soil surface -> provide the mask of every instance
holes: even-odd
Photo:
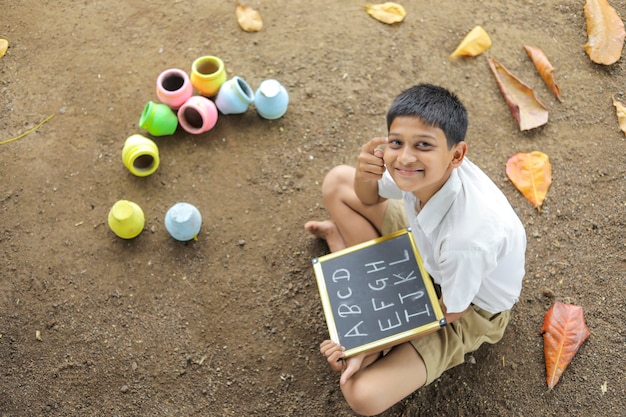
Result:
[[[0,416],[352,416],[338,388],[338,378],[319,353],[319,342],[329,337],[310,260],[329,251],[324,243],[309,236],[302,227],[308,219],[326,219],[319,188],[326,171],[340,163],[353,164],[363,142],[386,133],[384,114],[395,94],[418,82],[438,83],[457,93],[470,111],[469,158],[482,167],[507,196],[524,223],[528,234],[527,271],[523,291],[502,342],[482,347],[462,364],[384,413],[389,416],[623,416],[626,409],[625,216],[625,143],[610,96],[625,100],[626,61],[607,66],[593,64],[583,49],[587,36],[582,1],[405,1],[406,21],[390,27],[366,15],[363,1],[251,1],[246,4],[260,12],[265,24],[260,33],[245,33],[236,22],[234,1],[42,1],[2,2],[0,37],[9,40],[9,51],[0,60],[0,142],[31,132],[0,147],[0,369]],[[198,136],[179,129],[172,136],[155,137],[162,163],[153,175],[137,178],[121,163],[122,144],[132,133],[150,136],[137,125],[146,102],[156,99],[156,76],[169,67],[190,71],[193,60],[205,54],[223,58],[229,78],[239,74],[255,90],[264,79],[277,78],[289,91],[290,105],[283,119],[261,119],[253,106],[242,115],[220,115],[216,127]],[[556,300],[582,306],[591,334],[552,391],[547,390],[541,328],[546,311]],[[510,112],[489,69],[486,57],[491,56],[532,87],[551,113],[546,126],[522,133]],[[505,174],[506,160],[516,153],[538,150],[550,156],[554,180],[540,213],[516,190]],[[204,221],[197,241],[176,242],[163,226],[166,210],[179,200],[191,203],[200,209]],[[146,227],[134,240],[119,239],[107,226],[108,211],[119,198],[134,201],[145,211]],[[494,44],[486,54],[473,58],[447,60],[462,38],[476,25],[484,26]],[[542,48],[553,65],[564,98],[561,103],[550,93],[524,51],[523,44]],[[610,1],[622,18],[626,18],[626,1]]]

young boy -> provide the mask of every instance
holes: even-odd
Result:
[[[502,192],[480,169],[466,158],[467,111],[457,97],[446,89],[428,84],[420,84],[404,91],[394,100],[387,114],[388,137],[374,138],[362,147],[356,167],[337,166],[327,174],[322,185],[323,202],[332,220],[307,222],[305,229],[316,237],[325,239],[332,252],[410,226],[426,270],[441,290],[440,303],[448,323],[445,327],[382,352],[363,353],[344,360],[342,347],[329,339],[321,343],[320,350],[334,371],[342,371],[340,386],[346,400],[354,411],[363,415],[379,414],[419,388],[432,382],[446,370],[463,363],[465,354],[476,350],[484,342],[495,343],[501,339],[510,317],[510,310],[519,297],[524,273],[526,238],[523,226]]]

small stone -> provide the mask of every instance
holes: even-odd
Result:
[[[121,392],[123,393],[127,393],[129,391],[129,387],[127,385],[123,385],[121,388]]]

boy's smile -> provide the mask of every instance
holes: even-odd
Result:
[[[400,189],[406,192],[411,192],[419,199],[422,206],[442,187],[449,177],[452,170],[460,164],[466,152],[466,142],[461,142],[449,149],[444,132],[439,128],[427,125],[419,117],[405,116],[399,116],[394,119],[390,127],[387,144],[384,154],[384,161],[387,169]]]

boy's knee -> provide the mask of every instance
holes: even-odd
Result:
[[[354,168],[350,166],[346,165],[340,165],[332,168],[326,175],[323,182],[322,187],[322,193],[326,195],[333,193],[345,185],[351,185],[353,181],[354,175]]]
[[[377,404],[375,393],[368,392],[367,390],[355,389],[354,386],[352,390],[342,390],[347,403],[354,412],[363,416],[374,416],[383,412],[386,408]]]

